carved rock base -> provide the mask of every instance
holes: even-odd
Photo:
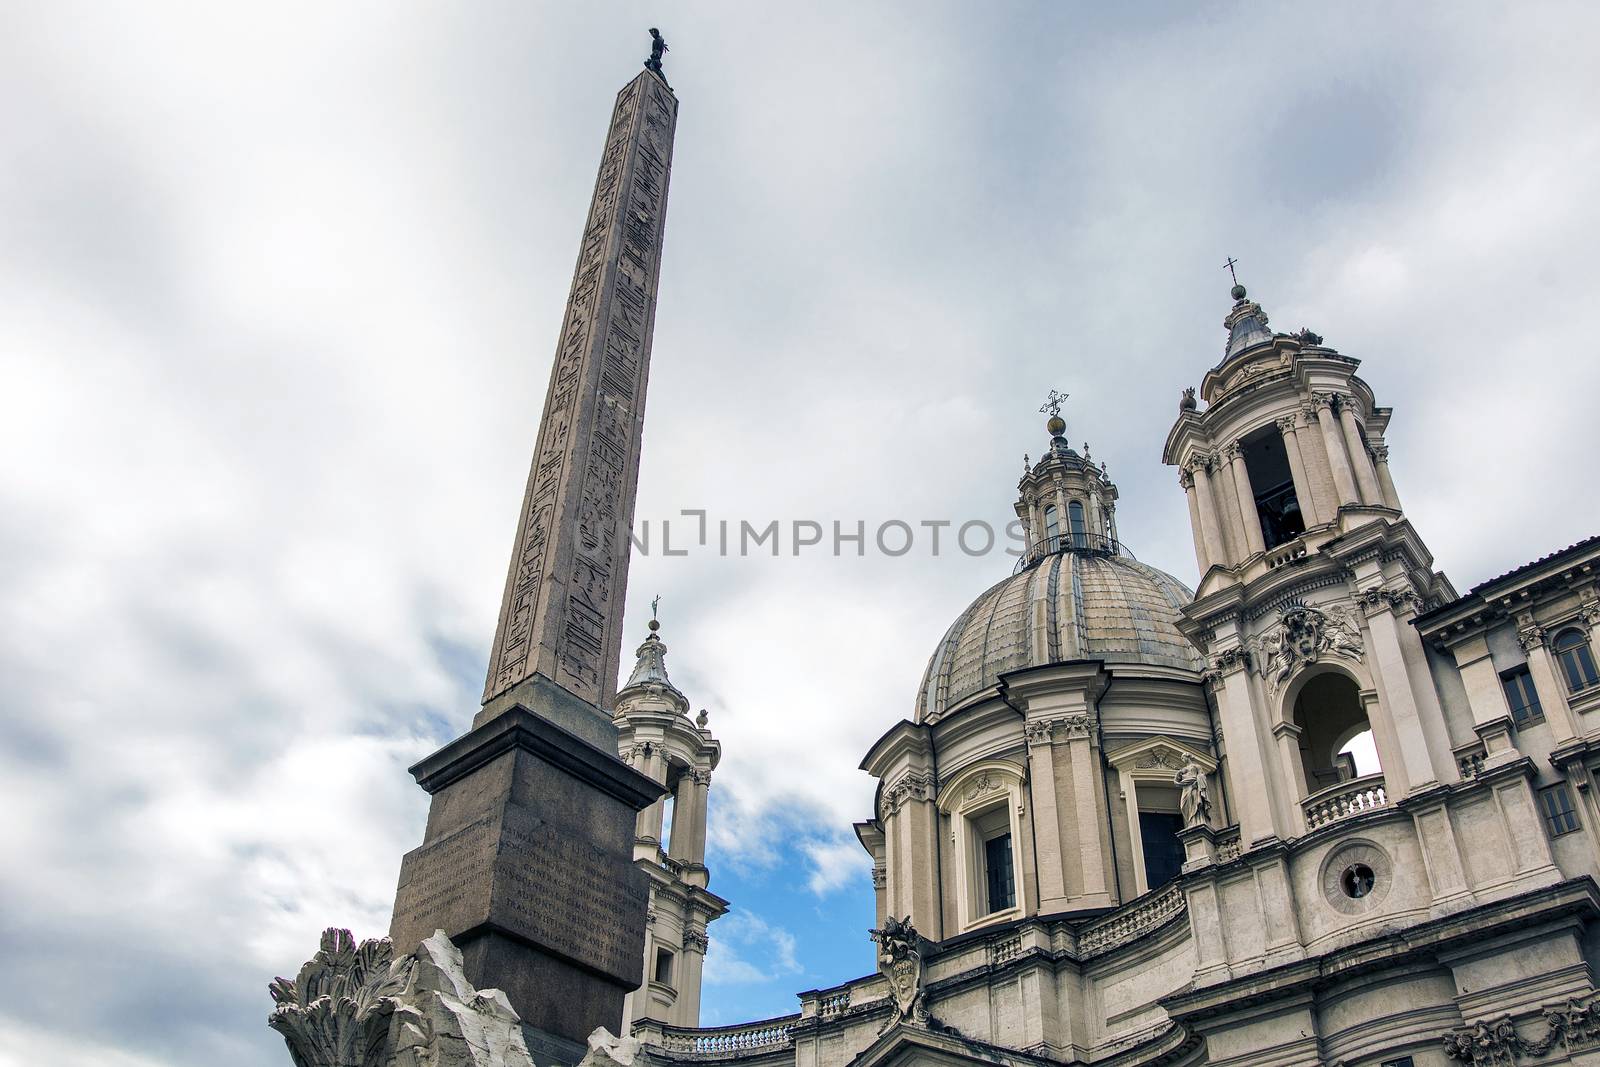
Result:
[[[529,1031],[500,989],[475,989],[465,975],[462,954],[442,930],[422,941],[415,952],[395,959],[389,939],[367,940],[357,947],[350,932],[331,928],[323,933],[321,948],[292,981],[279,977],[268,988],[277,1005],[268,1023],[283,1035],[295,1067],[561,1067],[553,1062],[537,1066],[529,1049]],[[615,1037],[602,1026],[589,1035],[588,1050],[578,1067],[632,1067],[649,1064],[636,1039]]]

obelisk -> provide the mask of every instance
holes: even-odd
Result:
[[[516,535],[481,708],[471,731],[410,769],[432,798],[424,843],[403,859],[391,932],[396,951],[405,952],[441,928],[463,951],[468,978],[479,988],[502,988],[525,1022],[553,1038],[549,1049],[576,1048],[596,1026],[620,1028],[624,995],[641,983],[647,894],[646,877],[631,864],[635,814],[661,794],[661,786],[619,761],[611,717],[621,645],[621,629],[677,102],[661,71],[658,52],[616,98],[564,317]]]

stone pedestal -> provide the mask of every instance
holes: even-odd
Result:
[[[641,983],[647,879],[631,860],[636,813],[659,797],[662,788],[618,759],[518,704],[417,764],[410,772],[433,798],[423,844],[403,859],[390,936],[398,951],[410,951],[436,930],[444,930],[461,951],[467,976],[475,986],[501,989],[524,1023],[568,1041],[582,1042],[597,1027],[619,1027],[625,995]]]

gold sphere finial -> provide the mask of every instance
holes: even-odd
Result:
[[[1066,421],[1058,415],[1052,415],[1047,422],[1047,429],[1050,434],[1054,436],[1059,436],[1063,434],[1066,428]]]

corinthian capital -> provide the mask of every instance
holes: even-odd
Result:
[[[1374,461],[1381,464],[1387,461],[1389,454],[1389,450],[1387,446],[1382,444],[1372,444],[1370,448]]]
[[[1340,396],[1334,392],[1318,391],[1312,394],[1312,403],[1315,409],[1335,410]]]
[[[1530,624],[1518,630],[1517,636],[1519,643],[1525,652],[1544,645],[1547,638],[1547,633],[1545,629],[1535,624]]]
[[[1222,650],[1213,659],[1213,667],[1220,673],[1225,675],[1234,671],[1245,669],[1250,665],[1250,656],[1248,651],[1241,647]]]
[[[1295,415],[1287,415],[1276,419],[1276,425],[1281,434],[1285,436],[1289,436],[1295,433],[1298,427],[1298,417]]]
[[[1227,462],[1232,463],[1236,461],[1241,457],[1242,451],[1239,442],[1235,441],[1230,441],[1221,450],[1221,455]]]

